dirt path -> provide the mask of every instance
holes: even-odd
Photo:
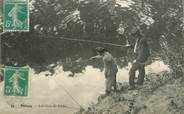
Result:
[[[148,79],[143,87],[139,87],[135,90],[131,91],[127,91],[126,87],[127,88],[128,84],[123,86],[125,90],[118,93],[114,93],[109,96],[106,97],[99,100],[98,104],[95,105],[91,107],[86,111],[82,113],[83,112],[79,112],[79,114],[131,114],[184,114],[184,102],[183,98],[184,94],[184,80],[183,76],[182,78],[173,79],[172,74],[162,73],[164,74],[154,75],[150,76],[150,79]]]

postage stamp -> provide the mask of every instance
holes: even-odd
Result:
[[[28,68],[12,67],[5,67],[4,76],[4,95],[7,96],[28,96],[28,91],[29,75],[29,70]]]
[[[4,0],[3,3],[3,31],[29,31],[29,9],[28,0]]]

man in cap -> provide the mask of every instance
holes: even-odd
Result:
[[[112,91],[116,91],[116,75],[118,71],[118,69],[116,63],[113,57],[105,48],[101,47],[97,47],[95,50],[97,51],[95,52],[99,55],[90,58],[90,60],[95,59],[101,59],[103,60],[104,68],[105,75],[106,81],[106,94],[108,94]]]
[[[137,38],[134,48],[134,52],[136,55],[136,59],[132,65],[132,66],[129,72],[129,86],[130,84],[129,90],[131,90],[135,88],[135,74],[137,70],[139,71],[137,84],[139,85],[143,85],[145,74],[145,63],[150,55],[150,52],[148,44],[146,40],[147,39],[144,39],[139,30],[134,34],[136,36],[134,37],[138,37]]]

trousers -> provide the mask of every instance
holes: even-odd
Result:
[[[112,90],[116,91],[116,77],[117,71],[115,70],[111,70],[109,75],[107,77],[106,75],[106,80],[105,85],[106,83],[106,93],[108,93],[112,91]]]
[[[129,72],[129,85],[133,87],[135,87],[135,74],[138,69],[139,74],[138,75],[138,79],[137,84],[142,85],[144,81],[145,73],[145,65],[137,62],[133,63],[133,64]]]

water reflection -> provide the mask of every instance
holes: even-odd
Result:
[[[31,110],[29,110],[30,114],[33,114],[38,112],[41,114],[49,114],[54,112],[55,114],[59,113],[72,114],[72,113],[77,111],[79,107],[79,105],[74,102],[71,98],[66,92],[65,90],[67,90],[69,94],[71,94],[74,99],[84,107],[86,108],[92,104],[97,102],[98,97],[102,94],[104,94],[105,88],[105,78],[102,70],[102,73],[101,70],[90,65],[86,66],[82,73],[75,73],[75,77],[69,77],[68,75],[73,73],[70,71],[65,71],[63,70],[63,66],[58,65],[54,67],[54,74],[51,76],[44,76],[49,74],[51,72],[49,71],[45,71],[38,74],[36,74],[34,69],[30,69],[30,96],[24,100],[22,99],[17,102],[17,100],[16,99],[15,103],[21,102],[20,103],[37,105],[38,104],[60,104],[68,106],[73,107],[72,109],[58,108],[35,108]],[[161,61],[155,61],[155,62],[147,66],[146,69],[147,74],[152,73],[159,73],[166,70],[170,70],[168,69],[170,68]],[[129,62],[128,66],[123,68],[119,68],[119,70],[117,74],[117,81],[120,82],[128,82],[128,74],[130,67],[131,69],[131,65]],[[7,107],[6,99],[5,101],[3,95],[1,95],[0,98],[1,101],[0,110],[4,112],[10,113],[9,111],[7,112],[6,110],[12,110],[8,105]],[[22,113],[25,112],[25,109],[14,109],[14,112]],[[0,85],[1,89],[4,85]],[[15,101],[11,99],[11,103]]]
[[[39,74],[32,74],[32,79],[33,87],[31,88],[35,88],[37,89],[33,89],[33,93],[35,93],[35,94],[39,91],[44,94],[39,94],[44,98],[45,96],[45,98],[49,97],[51,93],[53,96],[53,94],[59,98],[59,97],[63,97],[68,102],[62,102],[65,103],[69,103],[66,105],[70,105],[77,106],[77,104],[72,101],[70,97],[66,98],[65,98],[67,95],[63,89],[67,89],[74,98],[81,104],[85,107],[87,107],[92,103],[96,103],[99,95],[104,93],[105,89],[105,81],[104,72],[99,69],[89,65],[87,66],[86,66],[82,73],[76,73],[74,77],[67,77],[73,72],[69,71],[65,71],[63,70],[63,66],[58,66],[54,68],[55,72],[52,76],[46,77],[44,76],[50,72],[48,71],[42,72]],[[155,62],[151,64],[146,67],[146,72],[147,74],[152,73],[158,73],[169,69],[170,68],[161,61],[155,61]],[[128,66],[120,69],[119,67],[119,70],[117,74],[117,81],[122,83],[124,82],[128,82],[129,77],[128,73],[131,67],[131,63],[129,63]],[[49,90],[43,90],[43,88],[47,89]],[[49,92],[50,94],[45,94]],[[48,92],[44,93],[44,91]],[[63,101],[58,101],[61,102]]]

